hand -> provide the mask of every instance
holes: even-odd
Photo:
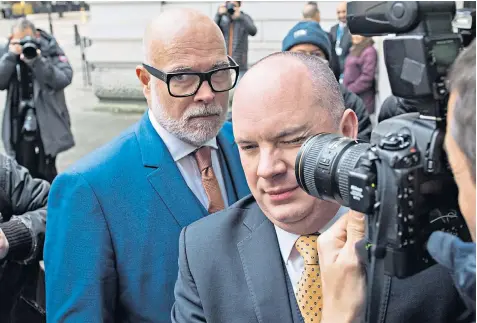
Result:
[[[5,258],[8,253],[9,249],[9,243],[3,231],[0,228],[0,259],[1,259]]]
[[[41,50],[39,49],[36,50],[37,55],[34,57],[30,59],[26,58],[23,53],[20,55],[20,59],[25,62],[25,63],[30,64],[41,55]]]
[[[365,279],[362,268],[355,250],[355,244],[364,238],[365,226],[365,220],[363,214],[351,210],[341,218],[329,229],[319,236],[317,244],[322,279],[323,299],[323,310],[322,323],[333,322],[352,322],[358,318],[362,313],[365,297]]]
[[[223,15],[227,13],[227,9],[226,9],[225,5],[220,5],[218,11],[219,15]]]
[[[232,20],[235,20],[239,18],[241,14],[240,8],[238,8],[236,7],[233,15],[232,16]]]
[[[16,39],[11,39],[10,42],[9,47],[9,51],[17,55],[20,55],[22,51],[22,47],[20,44],[20,40]]]

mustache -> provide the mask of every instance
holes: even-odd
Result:
[[[183,118],[187,120],[188,119],[196,117],[203,117],[210,116],[219,115],[223,114],[224,110],[222,107],[216,104],[211,104],[207,105],[203,104],[205,105],[200,105],[196,107],[191,107],[190,109],[186,110],[183,116]]]

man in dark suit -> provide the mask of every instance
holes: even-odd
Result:
[[[325,61],[315,56],[289,52],[281,52],[272,55],[259,62],[247,72],[237,89],[233,105],[235,139],[238,145],[242,164],[252,194],[229,208],[184,228],[181,233],[179,251],[179,275],[175,290],[175,302],[171,315],[174,322],[249,322],[320,322],[323,301],[327,296],[322,294],[319,262],[316,247],[317,233],[321,233],[347,210],[332,202],[316,199],[299,189],[295,175],[295,161],[298,150],[306,139],[321,132],[337,133],[355,138],[357,134],[357,118],[353,111],[344,107],[339,86]],[[403,280],[393,279],[387,301],[382,307],[384,322],[455,322],[460,309],[450,275],[442,266],[434,266],[420,275]],[[437,302],[440,306],[430,311],[425,310]]]
[[[178,240],[181,229],[196,220],[234,203],[249,192],[230,124],[223,125],[227,113],[228,92],[235,84],[238,74],[238,66],[226,53],[224,39],[217,25],[207,16],[191,10],[171,10],[163,13],[148,26],[144,38],[144,63],[135,69],[149,108],[141,120],[110,143],[86,157],[56,179],[49,198],[48,219],[44,256],[45,261],[47,317],[50,322],[170,322],[170,313],[173,303],[173,290],[178,270]]]
[[[351,34],[347,25],[347,18],[346,20],[347,11],[346,2],[341,2],[337,8],[337,17],[339,21],[336,25],[332,26],[330,31],[333,47],[338,58],[340,67],[340,72],[342,76],[344,68],[344,63],[352,45]],[[340,79],[342,79],[341,75]]]
[[[302,14],[303,16],[303,21],[312,21],[317,22],[321,30],[321,17],[319,8],[317,2],[309,2],[304,6]],[[338,81],[341,73],[339,60],[334,50],[329,50],[328,58],[327,58],[330,64],[330,67]],[[334,48],[335,44],[333,38],[330,33],[323,31],[326,35],[329,41],[331,46],[330,48]]]

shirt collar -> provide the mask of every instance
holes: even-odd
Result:
[[[293,250],[295,242],[301,236],[294,233],[288,232],[279,227],[274,225],[279,245],[279,246],[283,261],[287,263]],[[346,213],[350,209],[341,206],[336,215],[320,230],[320,234],[324,232],[336,222],[342,215]]]
[[[342,28],[346,27],[347,23],[346,23],[339,21],[339,24],[341,28]]]
[[[149,108],[148,112],[148,116],[154,128],[164,142],[170,153],[174,161],[176,162],[189,155],[199,148],[186,142],[185,142],[175,136],[162,127],[156,119],[153,114]],[[215,137],[210,140],[206,142],[203,146],[209,146],[215,149],[218,149],[216,137]]]

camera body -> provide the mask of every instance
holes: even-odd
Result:
[[[236,8],[235,4],[231,2],[227,2],[226,5],[227,12],[231,17],[235,12]]]
[[[37,51],[40,47],[39,41],[37,39],[30,36],[27,36],[20,40],[20,44],[22,47],[22,52],[26,59],[32,59],[36,57],[37,55]]]
[[[336,202],[367,215],[367,238],[372,248],[367,249],[371,264],[379,262],[381,273],[402,278],[416,274],[435,263],[426,251],[427,240],[432,232],[438,230],[450,232],[469,242],[470,235],[458,207],[458,191],[443,148],[446,126],[447,98],[446,73],[462,47],[460,36],[452,32],[452,21],[455,11],[455,2],[397,2],[348,2],[348,23],[351,33],[369,36],[394,33],[398,36],[384,40],[385,61],[393,94],[399,97],[419,100],[418,113],[405,114],[380,122],[372,132],[371,143],[363,143],[333,134],[320,134],[312,137],[303,144],[296,160],[295,170],[299,185],[312,196]]]

